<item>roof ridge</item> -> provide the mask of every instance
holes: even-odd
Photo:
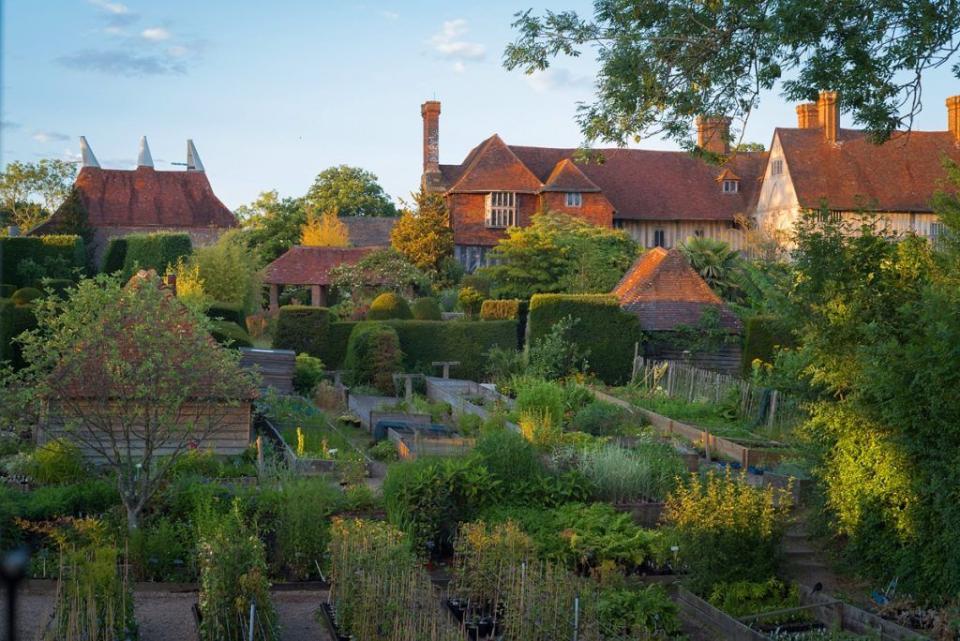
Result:
[[[515,160],[542,189],[543,185],[542,181],[536,176],[529,166],[520,159],[511,148],[511,146],[506,144],[498,134],[494,132],[482,145],[471,161],[469,165],[460,175],[456,183],[446,191],[453,192],[470,174],[484,154],[494,142],[499,142]]]

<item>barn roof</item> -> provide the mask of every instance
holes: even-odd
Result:
[[[268,284],[287,285],[331,285],[330,273],[332,269],[341,265],[354,265],[365,256],[375,250],[375,247],[354,247],[344,248],[305,246],[294,246],[266,267],[264,282]]]

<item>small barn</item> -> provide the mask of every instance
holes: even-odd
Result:
[[[679,250],[657,247],[646,252],[638,258],[613,291],[623,309],[638,316],[641,328],[649,338],[645,345],[644,356],[649,359],[683,361],[700,368],[736,374],[740,368],[742,322],[691,266]]]
[[[272,312],[279,308],[279,295],[282,287],[289,286],[309,287],[311,292],[311,306],[327,306],[330,285],[332,284],[331,271],[341,265],[353,265],[377,248],[373,247],[322,247],[297,245],[292,247],[265,268],[264,282],[270,288],[270,308]]]

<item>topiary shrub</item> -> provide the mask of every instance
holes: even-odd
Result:
[[[248,333],[237,324],[227,321],[212,321],[211,334],[216,341],[222,345],[233,348],[248,347],[253,347],[252,341]]]
[[[168,266],[176,264],[179,259],[189,256],[192,250],[192,243],[189,235],[185,233],[156,232],[147,234],[133,234],[126,236],[126,250],[122,270],[125,277],[130,277],[138,270],[147,270],[152,269],[162,274],[166,271]]]
[[[42,278],[72,278],[78,270],[82,272],[86,270],[86,257],[84,241],[81,237],[73,235],[47,235],[38,237],[28,236],[0,238],[0,281],[20,287],[25,287]]]
[[[412,319],[413,315],[409,306],[405,299],[398,295],[392,292],[387,292],[381,294],[374,299],[371,304],[367,316],[367,320],[375,320]]]
[[[607,384],[620,384],[628,379],[632,369],[632,359],[635,343],[643,341],[643,335],[637,317],[622,310],[615,296],[603,294],[537,294],[531,299],[527,331],[527,345],[535,345],[538,340],[548,335],[553,325],[567,317],[578,320],[568,331],[567,338],[587,352],[587,358],[591,370]]]
[[[791,347],[795,345],[795,340],[780,319],[770,316],[755,316],[746,319],[744,325],[744,341],[741,366],[743,375],[749,377],[752,372],[753,360],[759,360],[768,364],[773,361],[775,349],[779,346],[786,347]]]
[[[31,287],[25,287],[16,291],[11,297],[12,302],[16,305],[21,306],[28,305],[43,296],[43,292],[41,290]]]
[[[127,251],[127,241],[125,237],[115,237],[109,239],[108,243],[103,255],[100,268],[103,273],[111,274],[122,271],[123,269]]]
[[[440,306],[436,299],[429,297],[417,298],[411,307],[412,317],[416,320],[441,320],[442,314]]]
[[[351,384],[372,384],[382,392],[389,394],[394,392],[393,374],[402,371],[402,355],[399,338],[395,329],[383,323],[375,322],[358,323],[350,334],[344,366],[350,372]]]
[[[210,318],[216,320],[222,320],[234,323],[243,328],[246,328],[246,315],[243,305],[225,302],[214,302],[206,309],[206,315]]]
[[[459,290],[458,297],[458,304],[468,318],[474,318],[479,313],[484,299],[484,294],[472,287],[464,287]]]
[[[325,371],[323,361],[320,359],[304,353],[296,355],[293,379],[293,386],[296,391],[305,395],[310,395],[322,379]]]
[[[339,364],[340,358],[335,361],[329,360],[324,351],[327,345],[330,326],[329,309],[321,307],[287,305],[280,308],[275,332],[272,344],[273,348],[292,350],[298,354],[303,353],[323,359],[326,364]],[[346,335],[342,343],[346,343]]]
[[[0,362],[9,361],[14,367],[19,369],[24,366],[21,354],[21,346],[12,340],[27,330],[35,328],[37,324],[32,305],[16,305],[13,300],[0,298]]]

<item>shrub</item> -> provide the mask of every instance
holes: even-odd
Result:
[[[645,500],[662,501],[674,488],[687,468],[672,446],[664,443],[647,442],[634,449],[628,449],[612,444],[581,449],[577,455],[577,468],[593,485],[595,499],[614,503],[631,503]]]
[[[414,544],[419,550],[443,556],[451,551],[459,523],[472,520],[480,510],[495,501],[495,481],[486,468],[466,458],[432,459],[428,458],[391,465],[383,485],[384,501],[390,521],[410,534]]]
[[[14,367],[21,368],[24,364],[21,354],[21,346],[12,340],[27,330],[36,328],[37,322],[32,305],[16,305],[11,299],[0,299],[0,361],[10,361]]]
[[[130,533],[129,550],[137,579],[143,581],[191,581],[195,579],[195,541],[192,528],[185,523],[161,516],[147,520],[143,525]]]
[[[169,267],[177,264],[180,259],[188,257],[192,250],[192,243],[189,235],[184,233],[156,232],[145,234],[132,234],[125,237],[126,243],[126,249],[122,270],[125,278],[129,278],[138,270],[146,270],[153,269],[159,274],[165,273]]]
[[[525,379],[522,383],[517,385],[516,408],[520,413],[545,413],[554,425],[561,426],[564,418],[564,392],[562,386],[554,382],[540,379]]]
[[[502,599],[512,570],[534,557],[535,549],[532,539],[512,521],[490,525],[480,522],[462,524],[454,546],[454,558],[452,576],[452,593],[480,608],[485,606],[490,607]]]
[[[615,588],[601,590],[597,604],[597,616],[606,630],[621,632],[626,638],[647,639],[664,639],[678,636],[682,629],[678,614],[678,609],[663,586],[654,584],[634,589]]]
[[[0,299],[9,298],[18,288],[16,285],[4,283],[0,285]]]
[[[246,328],[246,315],[243,304],[223,302],[213,302],[206,308],[206,314],[209,318],[217,320],[222,320],[234,323],[242,328]]]
[[[291,350],[298,354],[303,353],[323,359],[325,363],[332,365],[340,363],[342,359],[330,360],[324,352],[328,338],[330,328],[329,309],[320,307],[287,305],[280,308],[276,329],[272,344],[273,348]]]
[[[85,271],[86,257],[84,241],[79,235],[47,235],[45,236],[24,236],[0,238],[0,282],[11,284],[18,288],[28,286],[43,278],[69,279],[75,277],[77,271]]]
[[[48,485],[67,484],[81,481],[88,477],[89,473],[85,460],[81,451],[74,443],[61,439],[54,439],[36,448],[30,455],[25,471],[31,480],[41,484]]]
[[[216,341],[222,345],[233,348],[248,347],[253,347],[253,344],[248,333],[241,327],[233,322],[223,321],[212,321],[211,326],[211,334]]]
[[[382,440],[371,447],[368,451],[369,455],[374,459],[383,462],[394,462],[400,459],[397,451],[396,446],[391,440]]]
[[[480,310],[484,299],[484,295],[472,287],[467,286],[460,289],[458,293],[458,302],[461,308],[468,318],[472,318],[476,317]]]
[[[492,285],[490,279],[479,274],[469,274],[464,276],[463,276],[460,282],[461,286],[465,288],[468,287],[474,289],[486,298],[490,297],[491,285]]]
[[[781,320],[775,317],[767,316],[754,316],[745,320],[744,327],[744,341],[741,366],[743,376],[748,377],[752,374],[753,361],[758,359],[765,363],[773,363],[775,348],[779,346],[788,347],[795,345],[795,341]]]
[[[321,359],[313,357],[305,353],[296,354],[293,381],[293,386],[296,391],[305,395],[310,395],[322,379],[325,371],[323,363]]]
[[[66,298],[69,291],[77,285],[73,280],[64,278],[46,278],[36,284],[36,287],[45,293],[50,290],[56,295],[62,298]]]
[[[415,320],[434,320],[439,321],[442,317],[442,313],[439,304],[435,298],[427,297],[423,297],[415,300],[411,308],[412,316]]]
[[[28,305],[43,296],[43,292],[41,290],[31,287],[27,287],[17,290],[11,297],[11,301],[16,305],[21,306]]]
[[[323,560],[329,541],[329,519],[340,500],[340,492],[324,478],[289,479],[283,483],[280,501],[274,529],[276,540],[276,553],[273,561],[275,570],[294,580],[302,580],[317,576],[317,565]]]
[[[373,322],[358,324],[351,333],[348,341],[345,368],[351,372],[352,384],[372,384],[385,393],[392,393],[394,389],[393,374],[402,370],[402,355],[399,339],[396,330],[386,324]]]
[[[108,243],[103,255],[101,263],[101,272],[110,274],[122,271],[124,266],[127,250],[127,241],[125,237],[114,237],[109,239]]]
[[[377,296],[371,303],[367,316],[367,320],[378,320],[409,319],[413,318],[410,308],[406,300],[398,294],[391,292],[386,292]]]
[[[745,581],[719,583],[713,586],[708,597],[710,604],[737,619],[770,611],[800,607],[801,600],[798,586],[794,584],[788,585],[775,578],[757,582]],[[795,621],[798,615],[802,616],[807,613],[792,613],[761,618],[756,622],[768,625],[785,623]]]
[[[505,300],[484,300],[480,310],[480,316],[481,320],[514,320],[519,319],[520,315],[521,305],[525,302],[518,299],[507,299]]]
[[[632,358],[635,343],[642,341],[642,333],[636,316],[620,309],[618,300],[613,295],[597,294],[572,295],[550,294],[539,294],[531,298],[527,332],[529,345],[535,345],[538,340],[546,336],[554,324],[568,316],[580,321],[568,331],[568,339],[575,343],[583,350],[589,350],[588,359],[597,375],[605,382],[611,384],[621,383],[629,377],[632,369]]]
[[[597,436],[610,436],[622,434],[628,420],[628,415],[625,409],[613,404],[599,401],[594,401],[577,410],[572,419],[570,425],[571,430],[580,431]]]
[[[737,478],[728,473],[723,477],[711,472],[704,480],[694,474],[668,496],[664,516],[679,538],[679,558],[688,569],[691,588],[704,596],[715,584],[724,581],[749,581],[764,580],[776,574],[779,561],[779,546],[785,520],[790,508],[790,494],[788,490],[761,489],[748,486],[745,471]]]
[[[568,316],[553,324],[546,335],[533,341],[527,351],[527,371],[531,375],[549,379],[555,379],[578,375],[587,371],[589,351],[571,340],[571,330],[581,321]]]

